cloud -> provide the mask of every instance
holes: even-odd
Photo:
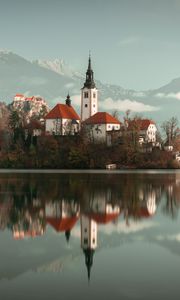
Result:
[[[80,226],[75,226],[77,227],[74,227],[71,233],[71,237],[72,235],[75,239],[76,238],[80,239],[81,237],[81,230]]]
[[[60,96],[57,97],[52,99],[51,101],[51,105],[55,105],[59,103],[62,103],[62,99],[64,99],[64,97]]]
[[[119,41],[118,45],[121,46],[125,46],[135,44],[139,42],[141,40],[140,37],[136,36],[131,36],[129,37],[128,37]]]
[[[40,77],[34,77],[30,78],[26,76],[23,76],[19,79],[21,80],[21,84],[26,84],[30,85],[39,86],[47,84],[47,79]]]
[[[109,234],[107,235],[114,233],[112,232],[128,234],[137,232],[157,226],[158,226],[158,224],[154,222],[151,222],[137,223],[133,221],[131,222],[129,227],[123,222],[119,222],[116,226],[113,224],[108,224],[108,226],[101,226],[99,229],[99,231],[104,232],[102,233]]]
[[[66,84],[65,83],[65,88],[68,88],[66,89],[70,88],[69,89],[72,88],[76,85],[75,84],[71,82],[70,82]]]
[[[143,97],[141,98],[146,97],[146,93],[141,91],[136,91],[138,92],[134,92],[133,95],[137,97]]]
[[[133,112],[150,112],[159,110],[159,107],[157,107],[145,104],[141,102],[129,100],[129,99],[122,100],[118,100],[116,101],[111,98],[108,98],[104,100],[99,102],[99,108],[106,111],[114,110],[118,110],[124,112],[128,110],[130,110]],[[79,94],[74,94],[76,95],[71,95],[72,105],[75,106],[80,107],[81,105],[81,95]],[[53,99],[52,102],[54,104],[61,101],[60,100],[60,99],[64,99],[60,96],[58,97]]]
[[[155,238],[159,241],[166,241],[164,240],[175,241],[180,242],[180,233],[172,235],[170,235],[162,236],[164,235],[159,235]]]
[[[100,109],[109,110],[117,110],[125,112],[125,111],[130,110],[133,112],[150,112],[159,110],[159,107],[157,107],[145,104],[141,102],[129,100],[129,99],[122,100],[118,100],[116,101],[111,98],[108,98],[103,101],[100,102],[99,105],[102,108]]]
[[[180,92],[176,92],[178,93],[157,93],[155,96],[155,97],[160,98],[171,98],[175,99],[180,100]]]
[[[72,106],[76,106],[80,107],[81,103],[81,96],[80,94],[76,94],[74,95],[70,95],[71,100],[72,102]],[[58,103],[65,103],[65,99],[63,95],[62,97],[61,95],[57,97],[52,99],[51,102],[52,105],[56,105]]]
[[[122,222],[118,222],[118,224],[109,223],[108,226],[103,226],[105,225],[98,224],[98,232],[101,232],[107,235],[109,235],[113,233],[113,232],[117,233],[121,234],[119,233],[127,234],[134,233],[142,231],[146,229],[150,229],[150,228],[159,226],[159,224],[155,222],[151,221],[147,222],[143,222],[139,223],[132,221],[130,222],[130,226],[126,226],[125,222],[120,221]],[[78,240],[81,236],[80,230],[81,232],[80,226],[76,226],[72,231],[71,234],[74,238],[78,238]],[[142,239],[142,238],[143,237],[139,238]]]
[[[80,108],[81,104],[81,95],[79,94],[75,94],[77,95],[72,95],[71,97],[72,103],[72,105],[79,106]]]

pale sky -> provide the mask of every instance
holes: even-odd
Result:
[[[10,50],[28,59],[49,59],[62,58],[74,68],[84,72],[87,67],[87,61],[89,50],[91,50],[95,78],[100,80],[105,83],[119,84],[123,87],[139,90],[157,88],[180,76],[180,0],[67,0],[0,0],[0,48]]]

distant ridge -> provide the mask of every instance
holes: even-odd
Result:
[[[18,93],[26,94],[26,96],[33,95],[40,95],[47,100],[48,104],[52,107],[59,102],[63,103],[68,93],[70,93],[73,105],[78,109],[80,109],[80,90],[83,85],[87,65],[84,66],[84,74],[72,69],[68,64],[61,59],[49,60],[40,60],[30,61],[8,50],[0,49],[0,100],[8,103],[12,102],[14,95]],[[141,113],[145,116],[152,118],[159,122],[172,116],[176,116],[178,111],[180,110],[180,78],[176,78],[166,85],[155,90],[143,91],[135,91],[131,89],[125,89],[121,86],[109,84],[104,84],[96,78],[96,74],[94,74],[95,79],[99,92],[99,111],[111,111],[117,109],[122,115],[128,109],[135,113]]]

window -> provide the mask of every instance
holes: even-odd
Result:
[[[93,98],[96,98],[96,93],[93,93]]]
[[[84,92],[84,98],[88,98],[88,92]]]
[[[94,107],[96,107],[95,103],[93,106]]]
[[[93,238],[93,244],[95,244],[95,238]]]
[[[88,244],[88,239],[86,238],[84,238],[84,244]]]
[[[84,232],[87,232],[87,228],[86,229],[85,227]]]
[[[88,104],[85,104],[85,107],[88,107]]]

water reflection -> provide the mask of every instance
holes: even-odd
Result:
[[[45,174],[41,176],[35,174],[19,175],[21,174],[11,175],[3,174],[0,179],[0,230],[2,231],[6,229],[12,232],[12,237],[17,240],[39,237],[45,235],[48,228],[51,228],[59,234],[64,235],[67,242],[69,244],[72,230],[77,226],[80,238],[79,243],[84,254],[88,277],[90,280],[90,275],[96,248],[98,247],[98,230],[100,226],[108,226],[110,223],[116,226],[121,218],[126,226],[131,227],[131,222],[137,222],[154,217],[160,204],[162,213],[175,219],[178,213],[180,200],[180,174],[158,174],[150,175],[136,174],[106,175],[101,174],[97,175],[89,174],[68,174],[64,175],[60,174]]]

